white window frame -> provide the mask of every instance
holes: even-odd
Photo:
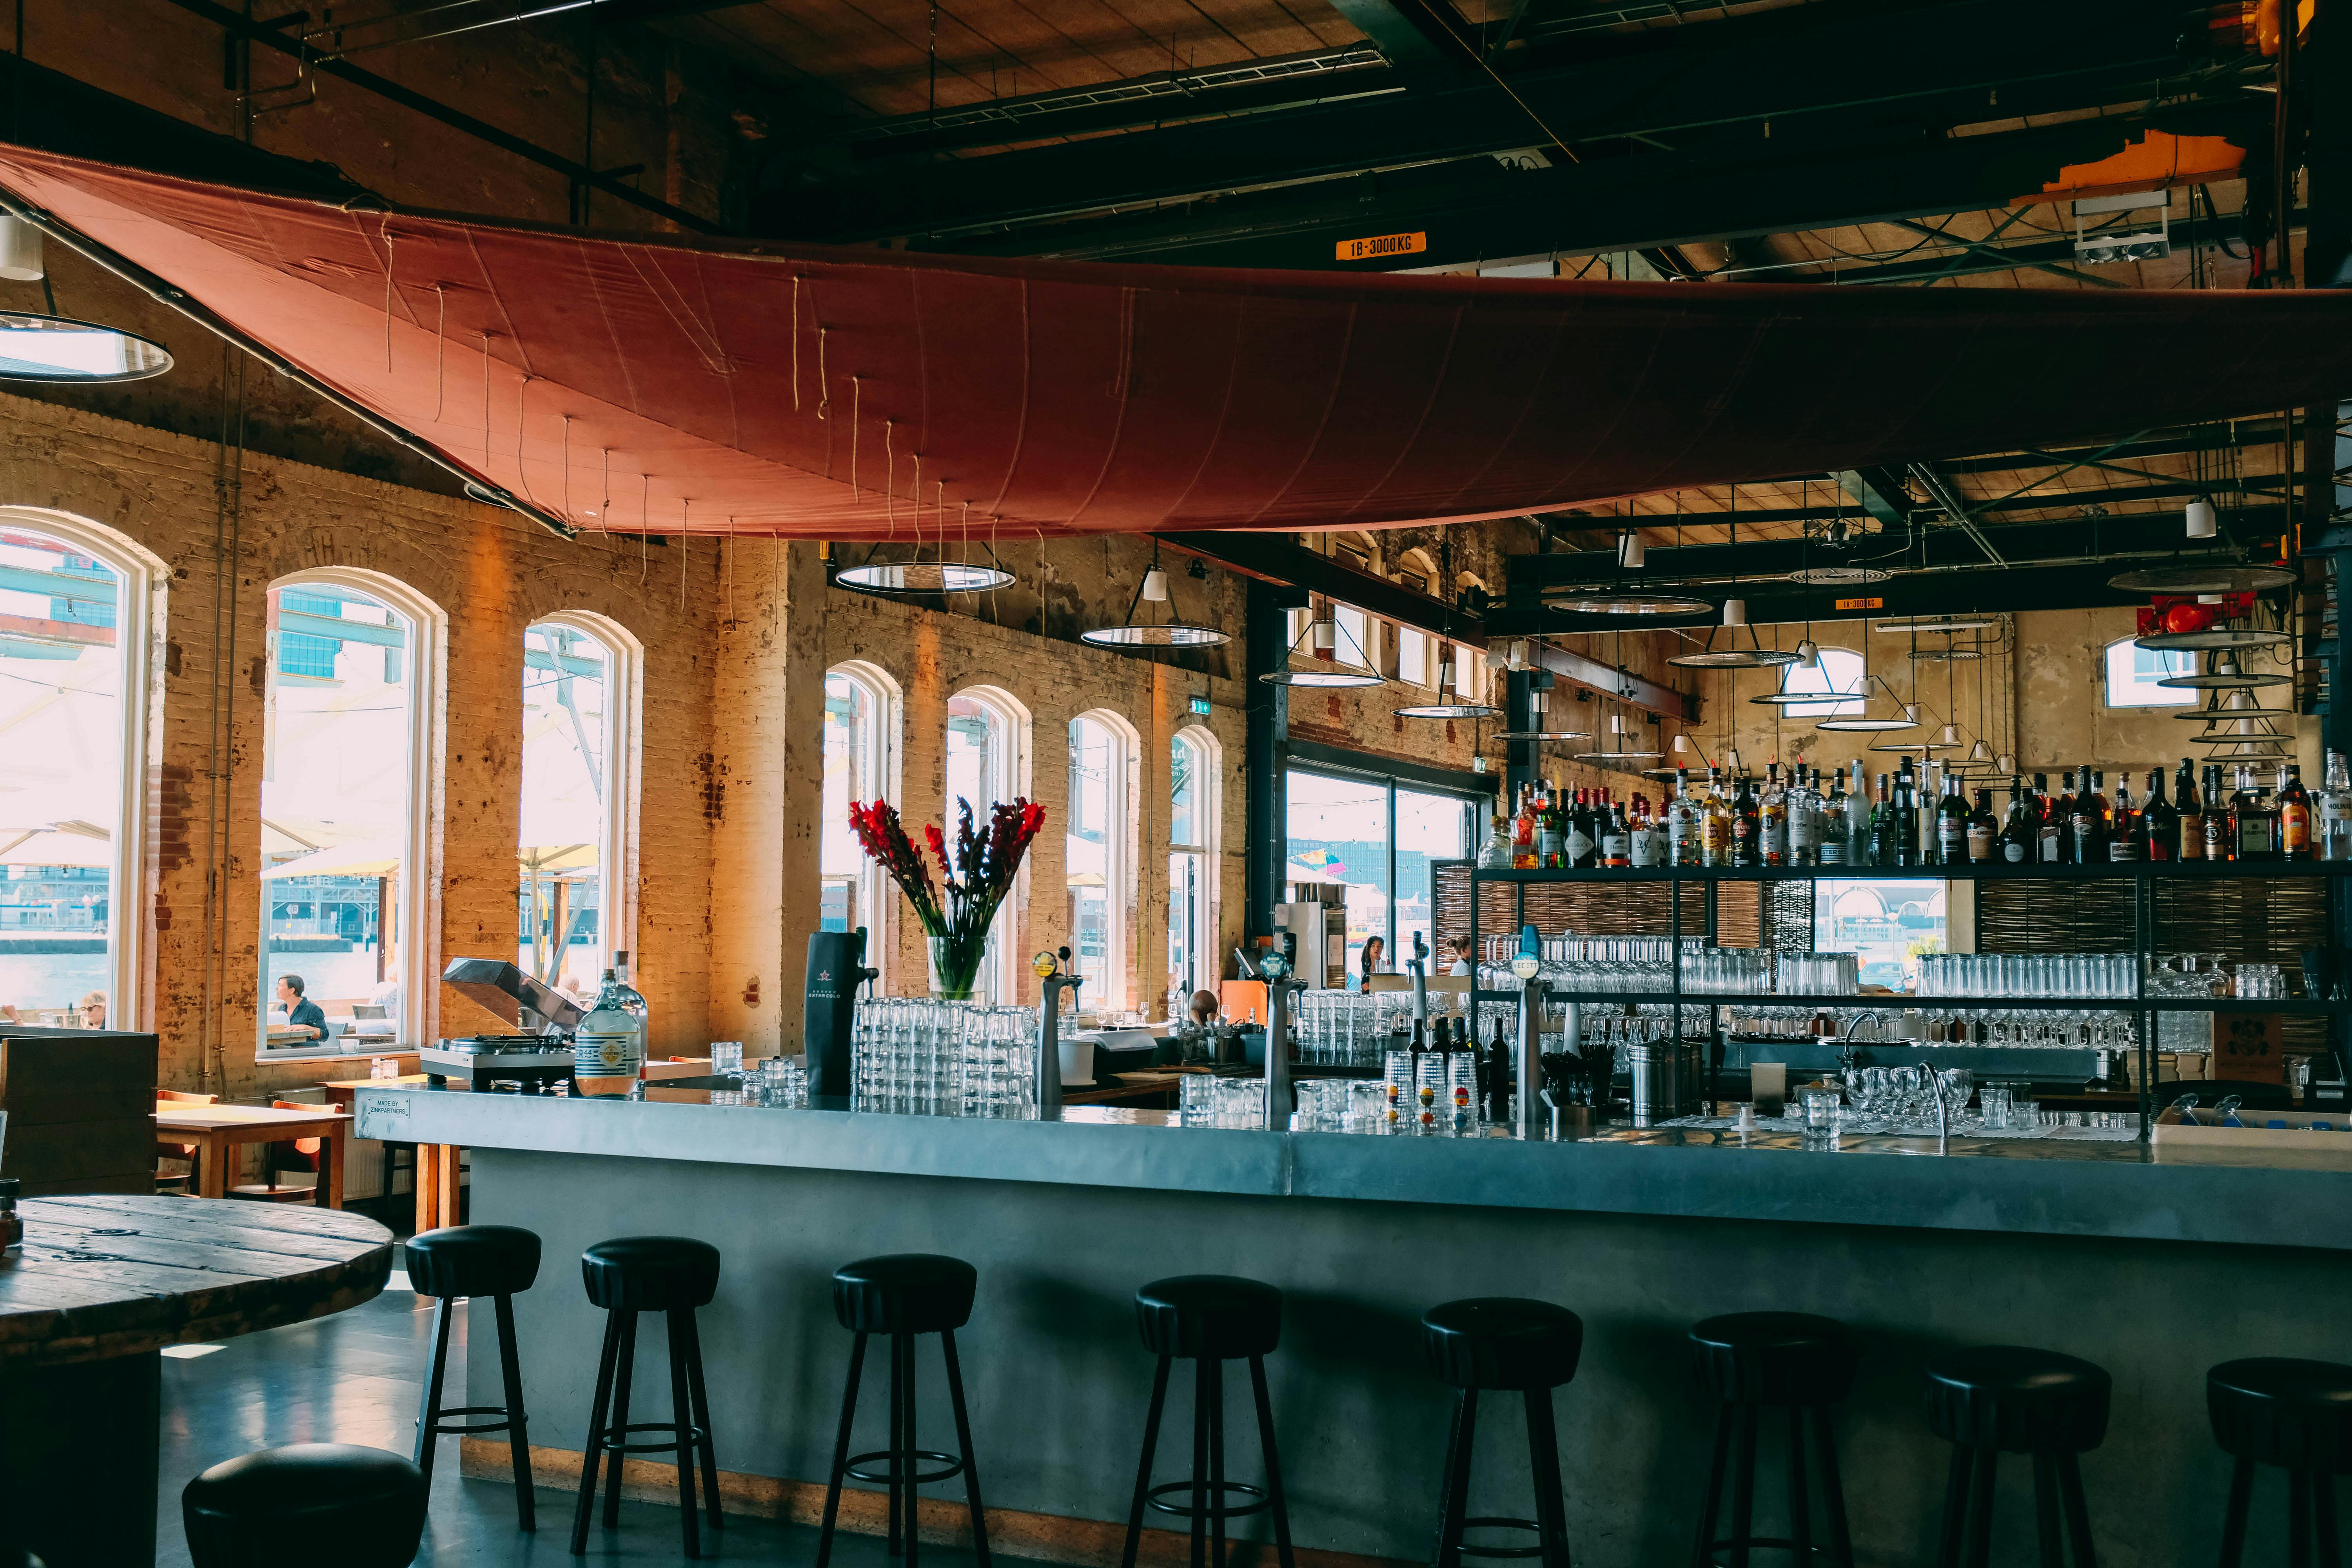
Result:
[[[857,772],[874,785],[879,797],[895,805],[901,804],[901,729],[903,722],[903,691],[897,680],[879,666],[862,660],[846,660],[830,667],[824,674],[828,682],[837,677],[859,688],[873,718],[863,739]],[[886,994],[890,973],[890,914],[895,909],[895,886],[882,870],[861,854],[851,882],[850,925],[867,929],[865,963],[879,972],[874,994]]]
[[[1832,655],[1852,662],[1855,683],[1852,694],[1837,700],[1790,704],[1782,709],[1783,715],[1793,718],[1859,713],[1865,708],[1867,696],[1867,668],[1862,654],[1856,650],[1824,645],[1819,647],[1819,664],[1811,668],[1794,664],[1784,667],[1779,689],[1784,692],[1813,689],[1812,681],[1818,679],[1825,698],[1841,689],[1834,683],[1832,672]]]
[[[2194,653],[2137,649],[2135,637],[2127,637],[2109,642],[2103,650],[2101,674],[2103,702],[2107,709],[2124,710],[2192,706],[2199,700],[2199,693],[2191,689],[2169,689],[2154,685],[2155,678],[2142,683],[2128,666],[2139,652],[2155,652],[2159,661],[2179,661],[2179,674],[2195,673],[2196,658]],[[2118,658],[2126,662],[2126,679],[2119,687],[2116,678]]]
[[[973,685],[950,694],[949,704],[961,698],[979,704],[998,721],[1005,743],[998,748],[991,776],[982,781],[982,793],[992,798],[974,802],[975,826],[982,822],[992,800],[1006,802],[1032,795],[1032,716],[1029,709],[1008,690],[992,685]],[[1008,1005],[1021,994],[1016,952],[1028,910],[1031,868],[1025,857],[1012,889],[994,918],[980,977],[986,1001]],[[958,820],[955,798],[947,793],[945,771],[946,749],[943,730],[941,757],[941,825],[944,835],[952,842]],[[948,713],[944,703],[941,710],[943,726]]]
[[[604,818],[599,849],[600,880],[599,921],[604,954],[626,951],[635,964],[640,862],[639,848],[644,648],[641,641],[615,620],[590,612],[559,611],[531,620],[525,631],[546,626],[560,626],[588,637],[603,648],[608,658],[603,738],[605,763]]]
[[[1112,818],[1106,826],[1105,862],[1106,975],[1097,995],[1081,998],[1081,1005],[1099,1013],[1129,1007],[1129,963],[1133,955],[1131,900],[1137,885],[1136,849],[1139,803],[1134,784],[1139,774],[1139,733],[1124,716],[1108,709],[1093,709],[1074,716],[1068,726],[1073,742],[1077,724],[1093,723],[1105,730],[1110,740],[1105,787]],[[1066,823],[1076,816],[1065,805]],[[1069,933],[1075,949],[1076,931]]]
[[[1171,839],[1167,847],[1171,855],[1184,854],[1195,858],[1199,867],[1197,881],[1202,892],[1195,913],[1194,930],[1188,934],[1199,971],[1192,979],[1193,988],[1215,989],[1215,982],[1222,977],[1218,932],[1221,853],[1223,745],[1212,730],[1199,724],[1180,725],[1171,737],[1171,745],[1184,745],[1192,753],[1194,793],[1192,841],[1181,845]]]
[[[1332,602],[1329,607],[1335,625],[1334,645],[1330,656],[1335,663],[1377,674],[1381,672],[1381,622],[1369,613],[1340,602]],[[1360,651],[1363,663],[1356,665],[1349,656]]]
[[[108,886],[108,1017],[110,1029],[152,1032],[155,1026],[153,912],[155,872],[148,841],[148,790],[160,753],[163,695],[155,676],[165,631],[165,586],[170,571],[163,560],[112,528],[58,510],[0,505],[0,526],[39,534],[108,566],[117,576],[116,622],[118,668],[118,794],[109,816],[112,861]]]
[[[321,567],[297,572],[269,582],[268,595],[318,585],[344,589],[371,597],[407,621],[411,629],[402,677],[409,690],[404,802],[401,825],[406,880],[397,921],[402,1005],[396,1040],[362,1050],[343,1044],[271,1051],[267,1046],[268,995],[257,998],[254,1024],[257,1059],[264,1062],[394,1054],[415,1050],[438,1037],[442,867],[440,826],[445,798],[444,738],[448,618],[440,606],[400,580],[377,572],[348,567]],[[266,983],[268,963],[266,920],[269,886],[257,879],[266,927],[255,970],[257,982]],[[273,694],[278,651],[274,634],[265,652],[271,682],[264,690]],[[276,700],[272,694],[264,702],[266,730],[276,725]]]
[[[1397,651],[1397,678],[1401,682],[1427,689],[1438,684],[1437,642],[1430,635],[1415,627],[1400,624],[1396,629]]]

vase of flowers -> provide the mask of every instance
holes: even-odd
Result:
[[[925,824],[927,844],[940,866],[941,882],[935,884],[929,863],[909,840],[896,809],[886,802],[851,803],[848,816],[865,852],[892,877],[907,898],[927,937],[934,997],[967,1001],[973,996],[992,921],[1045,818],[1045,808],[1024,798],[992,805],[986,826],[975,831],[972,806],[960,797],[958,830],[951,848],[939,826]]]

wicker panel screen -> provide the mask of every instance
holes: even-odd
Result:
[[[1481,883],[1478,927],[1481,938],[1513,933],[1523,921],[1533,921],[1544,935],[1667,935],[1672,930],[1671,889],[1666,883]],[[1440,942],[1469,931],[1470,862],[1454,860],[1432,862],[1435,927]],[[1728,883],[1718,885],[1719,939],[1725,945],[1760,946],[1759,884]],[[1705,893],[1700,886],[1685,884],[1682,895],[1683,924],[1686,934],[1697,935],[1705,930]]]

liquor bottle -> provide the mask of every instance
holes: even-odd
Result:
[[[1944,795],[1939,770],[1932,759],[1923,756],[1912,773],[1913,785],[1912,795],[1916,809],[1914,823],[1914,864],[1925,866],[1939,862],[1940,810]]]
[[[1756,867],[1761,864],[1759,807],[1752,776],[1742,773],[1737,781],[1737,791],[1729,807],[1731,825],[1731,865],[1738,867]]]
[[[2074,858],[2073,823],[2075,797],[2075,774],[2071,769],[2062,773],[2062,792],[2051,810],[2045,828],[2044,858],[2053,863],[2072,863]]]
[[[1563,795],[1559,807],[1560,821],[1560,846],[1557,864],[1564,868],[1575,868],[1583,864],[1584,852],[1591,843],[1590,813],[1585,792],[1580,789],[1570,795]]]
[[[1971,858],[1969,839],[1971,813],[1969,803],[1962,795],[1959,780],[1948,773],[1943,780],[1943,792],[1937,805],[1936,865],[1959,865],[1968,863]]]
[[[1609,816],[1601,837],[1601,863],[1609,868],[1623,868],[1631,865],[1632,845],[1632,830],[1624,803],[1612,801],[1609,807]]]
[[[1542,863],[1538,858],[1536,824],[1531,786],[1522,784],[1514,819],[1512,867],[1516,869],[1538,869]]]
[[[2037,858],[2041,847],[2041,826],[2039,817],[2021,778],[2012,777],[2008,808],[1997,839],[1996,858],[2009,864],[2031,863]]]
[[[2238,770],[2238,788],[2232,801],[2237,854],[2239,860],[2266,860],[2277,858],[2277,815],[2267,792],[2258,784],[2252,766],[2241,766]]]
[[[1762,864],[1773,868],[1789,864],[1790,805],[1789,797],[1781,784],[1780,765],[1777,761],[1769,762],[1765,789],[1758,800],[1759,854]]]
[[[633,1090],[644,1061],[643,1016],[630,1013],[626,1000],[634,998],[641,1011],[644,1000],[619,979],[620,955],[616,954],[616,966],[605,969],[594,1004],[574,1030],[573,1092],[591,1097],[625,1098]]]
[[[1891,843],[1887,846],[1892,857],[1880,858],[1879,864],[1906,867],[1917,864],[1918,824],[1920,814],[1915,792],[1914,775],[1906,762],[1892,778]]]
[[[1987,787],[1979,787],[1974,792],[1974,809],[1968,818],[1966,833],[1967,857],[1970,863],[1986,863],[1996,859],[1995,846],[2000,833],[2000,825],[1992,809],[1992,790]]]
[[[1508,1126],[1511,1120],[1511,1083],[1513,1069],[1510,1049],[1506,1038],[1504,1019],[1499,1011],[1495,1020],[1492,1040],[1489,1047],[1486,1076],[1487,1119],[1493,1125]]]
[[[1732,812],[1723,795],[1719,766],[1709,766],[1706,794],[1701,805],[1703,863],[1711,868],[1727,867],[1733,863],[1733,827]]]
[[[1900,839],[1900,828],[1890,796],[1888,775],[1883,773],[1876,775],[1873,807],[1869,815],[1870,827],[1866,858],[1863,864],[1877,867],[1891,867],[1900,863],[1897,848]]]
[[[2289,763],[2284,766],[2275,802],[2278,823],[2278,847],[2281,856],[2289,861],[2316,859],[2312,801],[2300,778],[2299,764]]]
[[[2231,861],[2236,858],[2236,829],[2233,815],[2233,802],[2221,789],[2221,771],[2219,764],[2210,764],[2205,768],[2203,829],[2205,860],[2212,862]]]
[[[2348,773],[2344,753],[2327,752],[2324,785],[2316,808],[2319,857],[2328,860],[2352,860],[2352,773]]]
[[[1546,792],[1537,811],[1536,838],[1538,864],[1544,868],[1558,868],[1567,864],[1563,851],[1565,826],[1556,792]]]
[[[2183,757],[2176,776],[2175,830],[2176,858],[2183,861],[2201,861],[2204,857],[2204,808],[2196,788],[2191,759]]]
[[[1696,822],[1686,768],[1676,768],[1670,793],[1664,802],[1666,864],[1675,866],[1696,864],[1699,858]]]
[[[1845,786],[1847,801],[1845,864],[1849,867],[1870,865],[1874,798],[1869,773],[1857,764]]]
[[[2071,818],[2075,862],[2082,864],[2105,863],[2108,858],[2107,848],[2109,804],[2103,792],[2104,773],[2086,768],[2080,770],[2082,784],[2075,798]]]
[[[1846,858],[1851,835],[1847,818],[1850,806],[1843,769],[1832,769],[1828,794],[1822,797],[1815,831],[1816,849],[1815,864],[1821,866],[1843,866],[1848,863]],[[1821,797],[1821,775],[1816,768],[1812,793]]]
[[[2180,842],[2179,812],[2165,796],[2162,768],[2151,768],[2148,773],[2147,795],[2142,808],[2142,858],[2149,861],[2169,863],[2177,858]]]
[[[1644,868],[1662,864],[1659,824],[1643,795],[1635,792],[1629,815],[1630,837],[1629,846],[1629,863],[1633,868]]]
[[[2110,862],[2132,862],[2144,858],[2144,824],[2141,812],[2133,802],[2128,791],[2129,771],[2119,770],[2118,781],[2111,809],[2106,858]]]

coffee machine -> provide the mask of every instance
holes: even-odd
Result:
[[[830,1099],[848,1100],[854,1092],[854,1019],[858,989],[879,972],[863,963],[866,927],[845,932],[813,931],[808,942],[803,1033],[811,1102]]]
[[[541,1093],[571,1079],[573,1064],[572,1033],[585,1014],[577,1004],[511,963],[495,959],[454,959],[444,973],[443,982],[493,1014],[518,1032],[439,1040],[419,1051],[420,1068],[436,1087],[455,1077],[477,1090],[487,1091],[499,1082],[512,1083],[525,1093]]]

